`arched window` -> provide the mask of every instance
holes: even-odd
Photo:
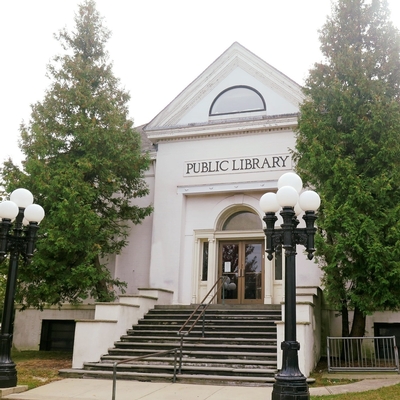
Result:
[[[265,111],[266,109],[266,104],[261,94],[253,88],[246,86],[234,86],[222,91],[214,100],[210,108],[209,116],[215,116],[229,114],[250,112]]]
[[[226,231],[229,230],[258,230],[262,229],[262,225],[261,220],[259,216],[251,212],[245,211],[240,211],[233,214],[227,218],[223,225],[222,230]]]

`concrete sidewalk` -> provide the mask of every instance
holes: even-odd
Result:
[[[117,384],[116,400],[232,400],[248,398],[252,400],[264,400],[271,399],[272,387],[259,387],[225,386],[162,383],[129,381],[119,380]],[[5,399],[24,400],[112,400],[112,380],[84,379],[64,379],[21,393],[17,393],[0,397]],[[353,392],[362,392],[400,383],[400,377],[368,379],[345,385],[310,388],[310,395],[320,395],[339,394]]]

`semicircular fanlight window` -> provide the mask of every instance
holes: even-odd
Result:
[[[235,213],[228,217],[223,225],[222,230],[226,231],[227,230],[257,230],[262,229],[262,225],[261,220],[259,216],[251,212],[245,211],[241,211]]]
[[[214,100],[210,108],[209,116],[229,114],[251,112],[262,111],[266,110],[265,101],[259,92],[252,88],[247,86],[236,86],[227,89],[220,93]]]

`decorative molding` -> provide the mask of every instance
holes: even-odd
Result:
[[[293,104],[300,104],[304,98],[300,86],[295,82],[247,49],[236,42],[235,42],[174,99],[148,124],[145,130],[158,129],[158,128],[175,126],[184,115],[189,110],[200,101],[208,94],[226,77],[236,68],[239,67],[264,84],[269,87]]]
[[[211,92],[219,82],[225,78],[238,66],[239,62],[236,56],[233,61],[227,65],[222,68],[213,78],[204,85],[202,80],[200,83],[201,85],[197,91],[197,86],[192,88],[193,90],[185,96],[182,96],[181,103],[184,103],[180,109],[178,104],[176,104],[177,109],[177,113],[172,113],[169,119],[165,121],[162,125],[165,126],[172,126],[177,125],[179,121],[185,114],[188,111],[196,104],[200,102],[203,98]]]
[[[258,181],[248,182],[226,183],[222,183],[203,185],[183,185],[177,187],[177,193],[187,195],[210,193],[235,192],[261,191],[265,191],[269,189],[277,189],[277,180],[272,180],[270,181]]]
[[[253,134],[264,134],[269,132],[286,131],[292,131],[297,125],[297,120],[298,114],[291,114],[284,116],[276,116],[268,118],[248,119],[229,121],[218,121],[204,125],[194,125],[187,126],[152,129],[147,130],[147,134],[149,139],[154,142],[169,141],[178,139],[183,140],[204,138],[230,136]]]

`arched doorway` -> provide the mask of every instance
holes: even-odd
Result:
[[[256,208],[244,203],[242,198],[236,201],[243,203],[229,206],[223,209],[215,219],[215,226],[211,229],[202,229],[194,232],[195,244],[194,251],[195,267],[192,279],[193,294],[191,299],[194,304],[200,302],[209,293],[210,298],[214,295],[214,302],[229,304],[280,304],[283,300],[283,284],[284,275],[281,256],[277,253],[271,262],[265,257],[265,236],[263,229],[262,217]],[[216,293],[211,290],[217,279],[222,275],[228,275],[230,282],[235,284]]]
[[[227,281],[224,286],[218,294],[218,302],[229,304],[246,304],[263,303],[264,295],[264,239],[259,237],[262,230],[262,224],[259,215],[247,209],[240,209],[224,215],[221,220],[221,234],[218,243],[218,276],[223,276],[227,277]],[[231,236],[229,239],[223,236]]]

